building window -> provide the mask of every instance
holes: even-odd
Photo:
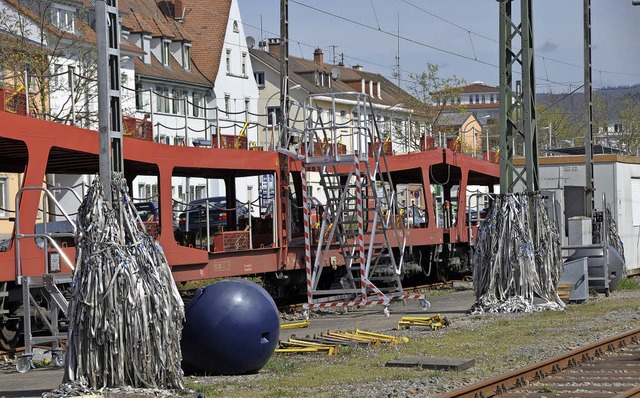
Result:
[[[173,106],[172,113],[174,114],[178,114],[182,115],[185,114],[185,109],[184,105],[185,103],[184,98],[186,97],[186,93],[182,90],[176,89],[174,89],[172,93],[172,102]]]
[[[235,33],[239,33],[239,28],[238,23],[237,21],[233,21],[233,32]]]
[[[156,108],[157,112],[166,113],[170,113],[170,104],[169,91],[167,87],[158,86],[156,89],[156,93],[157,99],[156,104],[157,104]]]
[[[473,95],[470,95],[469,98],[469,104],[473,104],[474,103],[474,99]]]
[[[484,94],[481,96],[481,100],[483,104],[486,103],[486,98]]]
[[[264,71],[256,71],[258,72],[254,72],[254,78],[259,88],[261,88],[265,87],[265,75]]]
[[[170,50],[170,41],[163,41],[162,44],[162,62],[165,67],[171,66],[170,65],[170,55],[171,57]]]
[[[61,83],[61,79],[60,79],[62,71],[63,71],[63,65],[61,64],[55,63],[53,66],[53,71],[51,81],[51,83],[54,87],[59,85]]]
[[[8,178],[5,176],[0,176],[0,216],[7,216],[8,205],[9,201],[8,184]]]
[[[272,126],[278,122],[279,119],[280,121],[281,115],[281,108],[279,107],[268,107],[267,110],[268,115],[267,116],[267,126]],[[275,113],[275,119],[277,120],[273,120],[273,117]]]
[[[247,121],[249,120],[250,104],[250,100],[249,98],[245,98],[244,102],[245,108],[245,121]]]
[[[226,51],[226,72],[227,74],[231,74],[231,51],[232,50],[228,49]]]
[[[62,31],[74,33],[75,31],[75,15],[74,11],[67,9],[53,8],[51,16],[52,16],[52,24]]]
[[[475,101],[478,105],[480,102],[480,97],[477,93],[475,96]]]
[[[190,52],[191,46],[185,45],[183,48],[183,65],[185,70],[191,70],[191,57]]]
[[[242,76],[245,77],[247,76],[246,71],[246,61],[247,55],[248,54],[244,53],[242,55],[242,61],[241,68]]]
[[[193,94],[193,106],[192,115],[195,117],[203,117],[205,116],[204,101],[204,97],[201,92],[194,91]]]
[[[226,114],[227,118],[229,116],[230,108],[230,96],[229,94],[225,94],[224,99],[224,110],[227,115]]]
[[[135,86],[135,92],[136,110],[140,111],[143,110],[144,106],[143,99],[143,93],[142,84],[138,82],[137,82]]]
[[[494,94],[491,94],[490,97],[490,102],[493,103],[495,102],[495,98]]]

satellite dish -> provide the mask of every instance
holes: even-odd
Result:
[[[338,78],[340,75],[340,69],[336,67],[333,67],[331,70],[331,78],[334,80],[338,79]]]
[[[246,43],[248,48],[251,49],[255,46],[255,40],[252,36],[248,36],[246,39]]]

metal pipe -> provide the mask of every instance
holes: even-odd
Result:
[[[70,65],[68,68],[69,81],[71,100],[71,107],[72,123],[75,127],[76,123],[76,114],[75,105],[76,107],[75,98],[75,80],[74,71],[75,67]]]

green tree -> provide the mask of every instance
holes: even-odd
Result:
[[[438,64],[426,63],[426,70],[420,73],[413,73],[409,74],[410,81],[408,87],[408,91],[409,95],[405,102],[408,106],[414,110],[414,116],[424,122],[424,132],[419,129],[411,129],[412,135],[407,141],[411,143],[412,149],[419,149],[421,134],[434,135],[433,127],[438,125],[438,120],[444,111],[463,112],[467,109],[461,104],[460,97],[466,84],[465,80],[454,76],[444,78],[439,75],[439,68]],[[408,137],[400,136],[397,131],[394,140],[406,140]]]
[[[629,95],[626,95],[621,102],[617,112],[617,119],[620,123],[620,140],[623,148],[627,149],[632,154],[637,155],[640,151],[640,100]]]
[[[538,102],[536,105],[538,149],[548,149],[570,145],[574,144],[577,137],[576,126],[574,119],[574,115],[561,104],[546,104]]]

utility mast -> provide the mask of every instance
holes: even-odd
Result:
[[[512,19],[512,0],[498,0],[500,4],[500,139],[500,151],[501,193],[511,193],[518,182],[522,182],[525,186],[524,192],[539,191],[538,170],[538,156],[535,99],[534,58],[532,23],[532,0],[520,0],[520,6],[521,14],[519,23]],[[521,140],[524,145],[525,166],[519,171],[513,163],[514,149],[514,143]],[[514,65],[520,65],[522,80],[514,82]],[[515,45],[514,40],[520,36],[520,45]]]
[[[122,126],[120,87],[120,50],[119,45],[120,29],[117,0],[96,0],[96,31],[98,52],[97,56],[98,66],[98,109],[99,131],[99,174],[105,198],[108,202],[112,202],[111,187],[113,172],[123,173]]]

